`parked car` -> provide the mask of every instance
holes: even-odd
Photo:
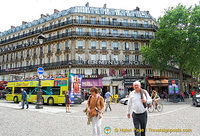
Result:
[[[0,90],[0,99],[6,99],[6,91],[2,90]]]
[[[198,93],[194,95],[192,100],[193,104],[193,105],[197,106],[200,105],[200,93]]]
[[[122,99],[121,98],[120,103],[126,105],[128,104],[128,97]]]

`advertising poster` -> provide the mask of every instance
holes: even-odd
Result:
[[[71,95],[81,95],[82,81],[82,75],[78,75],[70,73],[70,83]]]

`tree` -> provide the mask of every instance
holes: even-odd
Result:
[[[158,18],[159,30],[155,34],[156,38],[150,41],[150,46],[148,47],[146,46],[142,48],[141,52],[144,58],[144,61],[147,62],[155,68],[165,70],[172,64],[179,67],[180,90],[183,90],[182,82],[183,82],[183,70],[190,71],[196,71],[200,69],[200,13],[200,7],[196,5],[192,8],[193,7],[185,8],[187,7],[180,4],[174,8],[172,7],[165,11],[165,16]]]

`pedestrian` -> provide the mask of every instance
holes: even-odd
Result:
[[[87,104],[87,109],[91,118],[92,122],[93,132],[93,136],[101,136],[101,123],[104,110],[104,101],[102,96],[98,96],[97,93],[98,93],[98,89],[96,87],[92,87],[90,91],[91,93],[91,97],[89,97]]]
[[[112,111],[110,104],[110,96],[112,99],[112,96],[109,90],[108,90],[105,95],[106,100],[105,98],[106,102],[106,107],[105,111],[107,111],[108,106],[111,112],[111,109]]]
[[[69,111],[71,102],[69,94],[69,91],[66,91],[65,94],[65,100],[66,108],[66,112],[71,112]]]
[[[182,91],[180,93],[181,102],[184,102],[184,95]]]
[[[141,83],[139,81],[135,81],[133,84],[134,89],[135,90],[130,93],[128,103],[128,112],[127,117],[130,118],[130,113],[132,109],[132,114],[133,122],[134,126],[135,136],[145,136],[145,133],[147,121],[147,108],[146,104],[148,103],[148,104],[152,103],[152,100],[147,91],[142,89],[141,87]]]
[[[27,108],[26,109],[30,108],[29,107],[27,99],[27,95],[26,91],[22,88],[21,87],[22,100],[22,108],[20,109],[24,109],[24,105],[26,101],[26,104]]]

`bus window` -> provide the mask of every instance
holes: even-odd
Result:
[[[53,94],[51,95],[60,95],[60,87],[52,87],[52,90]]]
[[[14,94],[21,94],[21,87],[15,87],[14,90]]]
[[[12,94],[12,87],[7,87],[6,90],[7,95],[8,94]]]

